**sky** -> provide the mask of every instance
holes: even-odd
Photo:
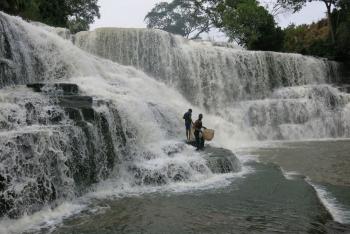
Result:
[[[95,23],[91,25],[91,30],[101,27],[112,27],[135,28],[145,28],[144,18],[147,13],[152,9],[155,4],[161,2],[161,0],[99,0],[101,19],[96,19]],[[287,13],[279,15],[277,19],[278,24],[282,27],[286,27],[291,23],[299,24],[308,23],[319,20],[325,16],[325,8],[322,2],[317,2],[317,1],[308,4],[301,12],[295,14]],[[270,4],[274,2],[274,0],[261,0],[262,5]]]

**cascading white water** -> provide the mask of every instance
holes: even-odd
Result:
[[[89,52],[122,64],[136,67],[167,84],[177,88],[184,96],[194,104],[217,112],[219,107],[229,106],[234,102],[242,100],[260,99],[268,97],[274,89],[285,86],[293,86],[331,82],[338,80],[337,64],[325,60],[294,54],[239,50],[205,42],[192,41],[158,30],[138,29],[101,28],[91,32],[81,32],[74,36],[74,43],[79,47]]]
[[[0,100],[1,134],[6,137],[1,138],[0,155],[0,205],[2,209],[1,216],[18,217],[26,213],[31,213],[64,200],[71,199],[84,193],[93,185],[112,176],[117,181],[113,184],[127,184],[131,187],[141,187],[167,185],[181,183],[185,185],[221,178],[217,171],[222,167],[225,172],[240,171],[240,165],[233,154],[221,159],[214,158],[204,159],[189,146],[183,142],[182,115],[191,105],[186,99],[175,90],[133,68],[120,65],[111,61],[99,58],[81,50],[49,28],[27,23],[18,18],[0,13],[1,39],[1,51],[0,78],[2,87],[13,86],[3,93]],[[206,118],[219,127],[224,121],[220,117],[206,115]],[[65,93],[62,83],[67,83],[68,87],[78,84],[80,92],[76,91]],[[38,94],[20,85],[41,81],[45,84],[30,85],[35,89],[41,90]],[[193,108],[197,113],[202,111],[198,108]],[[90,96],[94,100],[89,104]]]
[[[36,82],[65,82],[77,84],[80,90],[79,94],[94,97],[91,107],[59,106],[56,101],[57,91],[36,94],[21,85],[12,88],[0,97],[0,134],[7,137],[1,138],[0,158],[0,205],[7,205],[5,214],[15,217],[38,210],[60,199],[70,199],[87,191],[87,187],[108,178],[114,181],[118,192],[126,187],[137,188],[171,185],[190,187],[226,179],[216,173],[216,167],[222,165],[235,172],[240,171],[240,165],[234,156],[223,161],[211,161],[183,142],[184,135],[182,117],[185,110],[192,106],[194,113],[204,113],[205,125],[216,129],[215,145],[230,149],[260,139],[289,139],[346,136],[350,135],[349,110],[349,96],[328,85],[317,85],[337,80],[337,65],[331,62],[310,57],[264,52],[250,52],[189,41],[163,32],[143,30],[123,30],[105,29],[90,33],[79,33],[74,40],[75,44],[87,51],[81,50],[70,41],[61,37],[51,28],[27,23],[18,18],[0,13],[0,86],[19,85]],[[25,200],[27,190],[39,197],[39,201]],[[155,77],[155,79],[132,67],[120,65],[116,62],[136,67]],[[18,173],[18,167],[28,169],[24,174]],[[99,58],[90,52],[106,58]],[[21,144],[28,148],[20,149]],[[24,92],[26,98],[20,98]],[[21,152],[28,150],[28,155]]]
[[[293,139],[335,137],[347,137],[349,133],[347,119],[342,117],[347,113],[348,98],[346,94],[342,94],[325,83],[335,83],[340,80],[339,67],[337,63],[321,59],[294,54],[238,50],[209,43],[191,41],[159,30],[102,28],[91,32],[81,32],[74,36],[74,43],[81,48],[96,55],[127,65],[135,66],[181,92],[192,104],[197,105],[231,122],[236,126],[236,131],[231,138],[235,138],[244,132],[251,139]],[[344,100],[339,103],[338,99]],[[282,87],[292,87],[287,89]]]
[[[311,85],[307,86],[303,86],[283,88],[276,90],[269,98],[262,100],[241,102],[239,105],[242,112],[245,126],[253,131],[259,139],[289,139],[291,140],[334,137],[349,137],[349,121],[347,117],[350,109],[349,101],[350,95],[345,93],[340,93],[337,88],[332,87],[328,85]]]

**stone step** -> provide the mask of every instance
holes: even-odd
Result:
[[[33,83],[25,85],[29,88],[30,88],[35,92],[41,92],[50,94],[69,95],[77,95],[79,92],[79,88],[76,84],[66,83]]]
[[[341,85],[337,87],[339,91],[347,93],[350,93],[350,85],[346,84],[342,84],[344,85]]]
[[[81,96],[71,95],[69,96],[58,96],[54,97],[57,98],[58,102],[58,103],[61,107],[70,108],[91,108],[93,103],[93,98],[90,96]]]
[[[206,160],[207,165],[213,173],[223,173],[236,172],[241,170],[241,165],[238,159],[235,154],[231,151],[223,148],[214,147],[209,145],[205,145],[204,150],[200,151],[203,156]],[[193,141],[187,142],[186,140],[186,144],[196,147],[196,143],[197,142]]]

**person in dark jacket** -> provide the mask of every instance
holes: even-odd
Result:
[[[206,129],[207,128],[202,125],[203,114],[199,114],[199,116],[197,120],[195,121],[194,126],[195,130],[194,133],[196,141],[196,144],[197,150],[203,149],[204,147],[204,139],[202,135],[202,128]]]
[[[192,118],[192,109],[189,109],[188,112],[185,113],[183,117],[184,121],[185,119],[185,123],[186,133],[187,141],[190,141],[191,139],[191,127],[193,123]]]

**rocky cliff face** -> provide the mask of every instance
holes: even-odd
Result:
[[[126,158],[127,152],[127,139],[117,110],[110,104],[102,101],[94,109],[92,105],[92,98],[88,96],[80,96],[77,85],[69,84],[37,84],[27,84],[29,88],[11,89],[2,97],[8,102],[2,102],[0,110],[1,121],[0,174],[0,198],[1,216],[18,217],[25,213],[31,213],[39,210],[44,206],[49,204],[54,205],[57,200],[70,199],[83,193],[92,185],[107,178],[120,161]],[[11,102],[16,99],[15,103]]]
[[[199,42],[193,42],[158,31],[105,29],[90,33],[82,33],[75,36],[75,45],[69,40],[70,36],[44,26],[30,24],[0,12],[0,216],[18,217],[25,213],[32,213],[46,206],[54,206],[64,200],[80,196],[102,180],[113,179],[117,192],[126,188],[142,190],[148,186],[170,186],[178,182],[194,184],[215,180],[220,173],[233,173],[240,170],[240,162],[229,149],[210,148],[204,153],[198,153],[182,141],[184,134],[181,120],[184,111],[190,107],[197,113],[204,113],[206,123],[217,130],[216,145],[232,149],[236,142],[248,143],[255,140],[286,139],[295,139],[350,136],[349,110],[349,95],[328,84],[338,80],[337,65],[327,61],[300,55],[245,51]],[[148,74],[129,66],[121,65],[116,62],[140,68]]]

